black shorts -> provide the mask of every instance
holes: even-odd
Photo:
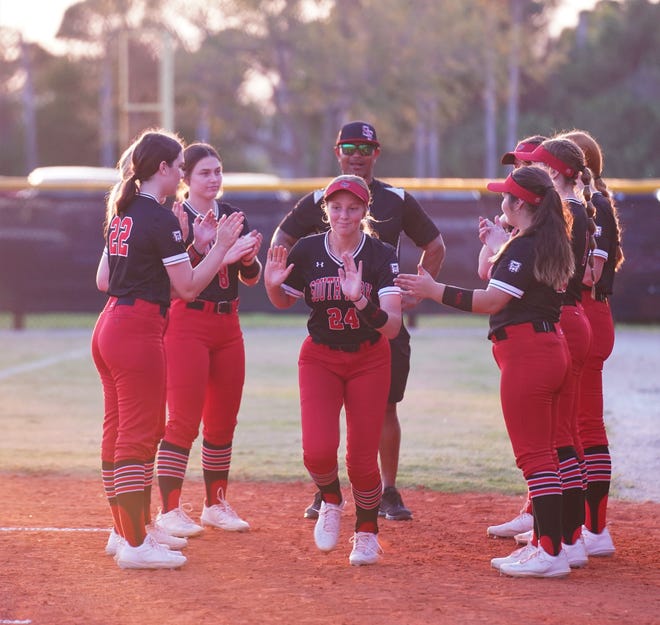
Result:
[[[388,404],[394,404],[399,402],[403,399],[410,368],[410,358],[411,354],[410,341],[410,335],[402,322],[401,331],[396,338],[390,340],[391,354],[391,382],[388,400]]]

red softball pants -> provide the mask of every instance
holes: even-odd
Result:
[[[343,404],[346,417],[346,468],[353,489],[362,492],[370,492],[378,488],[380,481],[378,461],[378,449],[387,402],[391,375],[390,350],[389,341],[382,337],[374,344],[364,343],[356,353],[332,350],[328,346],[316,344],[307,336],[301,347],[299,358],[299,377],[301,412],[303,458],[305,466],[311,475],[336,476],[338,464],[337,454],[340,443],[340,413]]]
[[[245,361],[244,342],[237,312],[219,314],[186,308],[186,302],[176,299],[172,305],[168,327],[165,337],[165,349],[167,360],[167,394],[168,418],[164,438],[170,443],[190,449],[199,432],[200,422],[204,422],[202,433],[205,440],[214,445],[223,445],[232,442],[242,396],[245,374]]]
[[[116,463],[122,460],[131,459],[145,462],[153,459],[164,428],[165,414],[165,358],[162,339],[167,324],[159,305],[138,299],[131,305],[117,305],[117,298],[111,297],[99,317],[92,335],[92,356],[102,382],[105,411],[102,436],[101,455],[103,461]]]
[[[578,417],[578,425],[581,441],[584,448],[589,448],[595,446],[608,446],[608,441],[603,416],[603,391],[602,376],[604,363],[611,354],[614,346],[615,337],[613,319],[608,301],[601,302],[592,299],[590,292],[583,292],[583,308],[592,328],[592,341],[584,364],[580,389]]]
[[[556,332],[536,332],[530,323],[505,327],[507,338],[501,340],[493,339],[493,355],[501,372],[500,391],[503,414],[517,465],[522,471],[525,478],[540,472],[557,472],[558,463],[554,442],[560,391],[568,374],[569,358],[568,349],[561,328],[556,324]]]

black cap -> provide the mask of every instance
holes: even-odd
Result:
[[[375,128],[369,123],[362,121],[354,121],[346,124],[342,127],[338,135],[336,144],[347,143],[364,143],[374,145],[379,147]]]

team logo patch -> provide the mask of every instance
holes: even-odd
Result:
[[[370,140],[373,140],[373,131],[371,127],[367,125],[363,125],[362,128],[362,136]]]
[[[396,275],[398,275],[399,271],[399,264],[397,263],[391,263],[390,265],[392,273]]]
[[[182,232],[179,230],[177,230],[172,232],[173,240],[176,242],[182,242],[183,240]]]
[[[512,261],[514,260],[510,261],[508,265],[508,269],[511,273],[515,273],[519,272],[523,264],[518,261]]]

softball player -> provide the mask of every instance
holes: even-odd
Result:
[[[163,339],[172,286],[183,297],[193,299],[217,271],[228,249],[234,244],[242,227],[242,215],[238,214],[219,220],[215,244],[201,263],[193,269],[188,259],[178,220],[160,201],[175,193],[180,180],[183,161],[182,147],[178,139],[163,132],[147,131],[135,142],[132,154],[132,174],[124,180],[116,199],[113,218],[107,226],[106,245],[97,270],[97,287],[111,296],[96,323],[92,338],[92,354],[102,382],[105,407],[101,453],[103,482],[115,524],[105,550],[114,555],[120,568],[177,568],[187,560],[180,552],[161,545],[161,540],[173,547],[185,545],[185,541],[175,540],[147,526],[153,461],[164,423],[165,387],[165,365]]]
[[[250,525],[240,518],[226,501],[228,475],[231,461],[233,437],[241,400],[245,371],[245,356],[243,338],[238,315],[238,280],[250,286],[257,284],[261,273],[261,265],[257,257],[263,236],[255,231],[250,232],[246,219],[243,223],[242,238],[227,253],[219,271],[194,301],[188,302],[178,298],[173,301],[165,341],[167,361],[167,393],[168,421],[158,454],[158,480],[163,506],[155,521],[157,526],[174,536],[187,537],[199,534],[205,525],[232,531],[246,531]],[[197,250],[193,238],[194,226],[210,211],[216,220],[235,213],[239,210],[215,198],[222,189],[222,163],[216,150],[209,144],[195,143],[184,150],[184,181],[188,188],[188,195],[183,204],[184,231],[190,232],[186,242],[199,261],[206,249]],[[193,521],[179,503],[191,447],[199,432],[200,422],[203,422],[202,464],[206,493],[200,525]],[[246,240],[252,241],[248,248],[244,244]]]
[[[578,178],[581,173],[581,181],[587,191],[591,180],[591,173],[586,166],[583,153],[575,143],[565,138],[554,138],[544,142],[528,156],[529,160],[542,164],[547,168],[560,195],[573,215],[572,244],[575,260],[575,272],[569,281],[563,297],[560,322],[568,344],[571,357],[571,371],[561,392],[556,440],[563,495],[563,538],[571,566],[578,567],[586,565],[588,560],[586,547],[581,535],[585,516],[585,501],[584,484],[586,480],[583,451],[578,430],[577,418],[581,375],[590,346],[592,333],[590,324],[582,306],[582,283],[588,264],[590,253],[595,246],[593,235],[595,227],[592,217],[594,213],[593,205],[587,201],[587,206],[579,197]]]
[[[492,266],[491,260],[508,240],[511,235],[510,228],[504,228],[505,224],[501,224],[499,215],[493,222],[485,218],[479,218],[479,236],[482,243],[478,264],[478,274],[480,278],[486,281],[490,278]],[[487,535],[497,537],[513,537],[518,534],[529,532],[533,529],[533,512],[530,498],[527,496],[525,503],[517,516],[509,521],[488,527]],[[523,159],[523,154],[532,151],[548,138],[541,135],[534,135],[523,139],[518,143],[513,151],[505,153],[500,160],[503,165],[512,165],[515,169],[532,163]]]
[[[374,219],[372,226],[380,239],[399,250],[400,234],[404,233],[423,251],[419,262],[433,275],[437,275],[444,259],[445,247],[439,231],[414,197],[403,189],[394,187],[373,177],[373,170],[381,149],[375,128],[365,121],[354,121],[344,125],[339,132],[334,150],[342,174],[358,175],[369,184],[372,200],[370,211]],[[405,505],[396,486],[401,438],[401,431],[396,406],[403,398],[410,367],[410,336],[403,324],[399,335],[390,341],[392,358],[391,385],[379,449],[381,473],[384,489],[379,514],[389,520],[410,520],[413,514]],[[322,207],[323,190],[318,190],[303,197],[278,226],[272,238],[271,245],[282,245],[288,249],[299,239],[310,234],[324,232],[329,227]],[[319,491],[305,513],[306,518],[317,519],[321,499]],[[418,304],[412,298],[403,298],[404,311]]]
[[[487,189],[503,193],[502,209],[505,220],[516,232],[495,257],[488,288],[473,291],[438,283],[420,266],[417,275],[401,274],[394,281],[405,291],[464,311],[490,314],[489,338],[493,341],[493,354],[501,372],[500,390],[503,414],[517,463],[527,482],[538,530],[538,542],[529,544],[506,557],[493,559],[491,565],[509,576],[560,577],[570,573],[568,558],[562,546],[562,494],[554,441],[560,392],[568,373],[569,357],[565,339],[558,323],[561,303],[560,291],[573,273],[574,263],[570,241],[569,216],[547,173],[539,167],[527,166],[516,170],[503,182],[489,183]]]
[[[592,202],[596,208],[596,248],[593,252],[593,275],[586,271],[583,282],[582,304],[592,329],[592,342],[584,364],[580,388],[578,419],[579,434],[584,451],[587,477],[585,526],[582,531],[587,552],[591,556],[610,556],[616,551],[606,524],[607,502],[611,477],[611,460],[607,435],[603,418],[603,402],[602,373],[604,362],[611,354],[614,344],[614,325],[608,299],[612,292],[615,274],[624,260],[619,239],[621,235],[616,208],[612,197],[602,176],[603,160],[599,145],[589,133],[575,130],[562,135],[578,144],[584,154],[587,165],[594,175]]]
[[[382,486],[378,463],[378,449],[390,381],[390,345],[382,336],[392,339],[399,333],[401,322],[400,292],[393,281],[399,267],[395,249],[364,232],[371,197],[367,183],[359,176],[343,175],[334,179],[325,189],[323,206],[330,226],[329,232],[300,239],[288,253],[283,246],[270,247],[265,270],[265,284],[269,298],[275,307],[282,309],[292,306],[297,299],[304,298],[311,311],[307,325],[309,333],[300,350],[299,375],[303,454],[305,466],[323,497],[314,531],[315,544],[322,552],[334,549],[339,538],[340,519],[344,504],[338,476],[337,452],[340,444],[340,410],[344,406],[346,417],[346,464],[356,508],[355,532],[349,562],[353,565],[374,564],[379,558],[378,515]]]

